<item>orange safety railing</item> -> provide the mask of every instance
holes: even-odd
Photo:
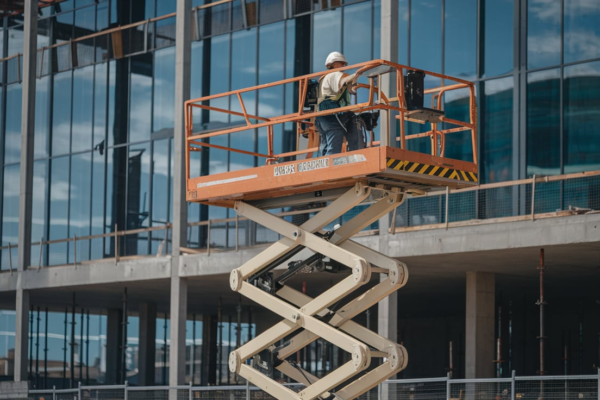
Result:
[[[286,157],[305,155],[310,159],[318,149],[318,141],[313,124],[314,118],[346,111],[358,113],[377,110],[384,110],[384,117],[388,119],[388,130],[391,112],[395,112],[399,121],[399,135],[396,139],[401,149],[406,149],[406,141],[427,137],[431,139],[431,155],[445,157],[445,135],[456,132],[471,131],[472,162],[477,165],[477,112],[474,83],[449,76],[421,70],[383,60],[374,60],[336,69],[302,76],[262,85],[207,96],[186,102],[186,151],[188,155],[186,177],[190,179],[189,152],[199,151],[204,147],[212,148],[264,158],[267,164],[278,161]],[[431,95],[431,109],[443,111],[443,97],[447,92],[462,89],[469,89],[469,118],[467,122],[440,116],[437,123],[431,123],[428,131],[410,135],[406,133],[407,123],[424,124],[423,121],[412,118],[413,112],[407,109],[404,87],[404,74],[410,70],[423,72],[428,76],[438,78],[443,82],[441,86],[424,90],[424,95]],[[368,84],[358,84],[358,90],[368,90],[368,101],[339,108],[320,111],[304,109],[304,105],[310,80],[319,78],[331,72],[356,70],[356,74],[368,78]],[[296,112],[269,118],[248,113],[243,96],[261,90],[290,84],[298,85],[298,108]],[[266,127],[268,144],[267,154],[209,143],[210,138]],[[274,125],[297,122],[296,135],[309,134],[309,147],[295,151],[275,154],[273,150]],[[244,118],[240,125],[202,132],[194,132],[194,108]],[[238,102],[241,112],[217,107],[210,104],[218,99],[231,99]],[[395,79],[394,93],[388,97],[382,90],[381,77],[386,74],[391,74],[391,79]],[[389,137],[389,131],[381,135],[384,141],[374,141],[372,136],[367,146],[387,145],[395,147],[398,145],[385,143],[385,138]],[[452,125],[452,127],[439,128],[439,122]],[[301,125],[310,126],[302,130]]]

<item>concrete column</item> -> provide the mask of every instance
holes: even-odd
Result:
[[[481,272],[467,272],[466,302],[465,363],[465,375],[466,379],[479,378],[492,378],[494,374],[494,366],[493,361],[495,357],[494,335],[495,331],[495,273]]]
[[[16,294],[16,312],[15,347],[14,370],[14,378],[15,382],[26,381],[28,380],[28,348],[29,326],[29,312],[30,306],[29,291],[17,289]]]
[[[381,0],[381,59],[397,63],[398,61],[398,0]],[[389,129],[390,126],[395,127],[394,123],[390,121],[389,112],[382,111],[381,122],[381,132],[389,132],[389,137],[381,135],[381,146],[390,145],[396,147],[395,136],[395,129]],[[388,98],[395,97],[395,76],[391,74],[386,74],[382,76],[381,88]]]
[[[106,374],[105,379],[107,384],[123,384],[123,382],[119,382],[121,374],[122,360],[122,350],[121,346],[122,340],[122,325],[123,311],[119,309],[109,309],[107,313],[107,325],[106,356]]]
[[[38,24],[37,20],[38,6],[37,1],[26,1],[24,5],[24,28],[23,61],[22,102],[21,143],[20,174],[20,197],[18,243],[18,271],[24,271],[29,266],[31,257],[31,228],[33,185],[33,155],[35,119],[36,73],[37,31]]]
[[[186,169],[185,140],[185,113],[184,104],[190,97],[190,88],[191,80],[190,76],[191,62],[191,0],[177,0],[176,33],[175,90],[174,150],[173,192],[173,220],[172,253],[178,256],[180,247],[185,247],[187,243],[187,224],[188,214],[186,198],[186,178],[185,173]]]
[[[170,314],[170,343],[169,366],[169,386],[183,385],[185,381],[186,351],[186,332],[187,310],[187,280],[174,276],[171,281]]]
[[[138,383],[141,386],[153,386],[155,383],[155,368],[156,350],[155,346],[156,340],[156,323],[157,311],[156,304],[152,303],[145,303],[140,305],[139,310],[139,357],[138,362],[139,366]]]
[[[23,79],[22,84],[22,116],[21,139],[20,180],[20,194],[17,267],[19,275],[26,270],[30,263],[31,255],[31,228],[33,185],[33,147],[35,123],[36,63],[37,48],[38,6],[37,1],[26,1],[24,5]],[[14,372],[14,378],[15,382],[28,381],[28,347],[29,325],[29,312],[30,304],[28,291],[21,289],[21,279],[18,279],[16,295],[15,359]]]
[[[174,140],[173,199],[172,265],[170,313],[170,345],[169,368],[169,386],[175,386],[184,384],[185,378],[185,371],[187,304],[187,280],[179,278],[180,248],[187,246],[187,232],[188,206],[186,200],[186,173],[185,109],[184,104],[190,97],[191,71],[191,0],[177,0],[175,74],[175,107]],[[177,391],[173,390],[168,394],[170,399],[177,400]]]

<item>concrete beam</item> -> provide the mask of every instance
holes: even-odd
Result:
[[[36,58],[37,54],[38,6],[37,1],[25,1],[24,6],[24,26],[22,100],[20,178],[18,245],[18,261],[17,265],[18,271],[25,271],[30,264],[31,254],[31,231],[33,184],[33,165],[35,118],[36,76]]]
[[[492,378],[494,374],[494,362],[495,356],[494,352],[495,348],[494,338],[495,328],[495,274],[487,272],[467,272],[466,305],[465,357],[465,375],[466,379],[481,378]]]
[[[146,259],[120,262],[116,266],[113,262],[102,261],[97,263],[74,266],[61,266],[32,269],[20,273],[20,287],[27,290],[76,286],[81,285],[119,283],[133,281],[164,279],[171,277],[171,256],[167,257],[155,258],[150,257]],[[0,291],[15,291],[19,280],[15,275],[0,273]]]
[[[484,220],[474,225],[444,229],[417,230],[389,235],[388,243],[390,251],[389,255],[393,257],[406,257],[475,252],[481,251],[523,248],[534,248],[572,244],[595,243],[600,242],[600,214],[583,215],[548,218],[531,221],[502,222],[488,223]],[[375,237],[361,239],[361,243],[369,245],[380,240]]]
[[[19,289],[16,292],[16,315],[15,338],[14,382],[28,381],[28,348],[29,326],[29,319],[30,301],[29,292],[25,290]]]

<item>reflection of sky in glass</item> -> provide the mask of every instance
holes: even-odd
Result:
[[[8,30],[8,52],[7,57],[18,53],[23,53],[23,42],[24,38],[23,33],[23,27],[21,26]]]
[[[444,96],[444,109],[447,117],[453,119],[461,121],[470,121],[470,98],[468,89],[460,89],[447,92]],[[473,159],[471,137],[471,131],[456,132],[446,135],[445,152],[445,157],[472,162]],[[449,128],[455,128],[455,125],[448,124],[444,124],[444,129]]]
[[[600,2],[596,0],[570,0],[564,2],[564,62],[567,63],[588,59],[600,57]]]
[[[169,164],[169,146],[168,139],[154,141],[153,155],[152,196],[152,226],[163,225],[167,222],[168,216],[167,204],[169,187],[168,186]]]
[[[564,173],[569,173],[600,169],[600,145],[598,139],[598,126],[600,126],[600,77],[600,62],[589,63],[565,67],[564,72],[564,129],[565,137],[564,144],[565,148]]]
[[[527,81],[527,142],[526,146],[527,152],[527,175],[551,175],[560,173],[560,70],[553,69],[528,74]]]
[[[49,89],[50,77],[46,76],[36,81],[36,100],[34,144],[34,158],[44,157],[48,155],[47,149],[49,136],[48,114],[49,100]]]
[[[12,84],[7,87],[6,110],[5,145],[5,154],[4,163],[7,164],[21,161],[20,160],[21,140],[21,115],[22,91],[21,84]]]
[[[466,79],[474,78],[476,71],[476,49],[477,27],[477,0],[447,0],[445,3],[445,19],[444,23],[445,35],[445,74],[460,77]]]
[[[46,187],[48,175],[47,167],[48,163],[47,160],[42,160],[34,162],[34,167],[33,186],[36,194],[32,199],[32,225],[31,236],[32,242],[37,242],[46,235],[45,229],[46,225]],[[39,254],[39,246],[31,249],[33,254]],[[38,264],[34,260],[33,264]],[[39,262],[39,257],[37,261]]]
[[[92,145],[92,125],[94,120],[92,116],[94,107],[93,98],[94,100],[94,66],[88,66],[88,67],[77,69],[73,71],[73,106],[72,129],[72,152],[90,150]]]
[[[20,170],[19,165],[13,165],[4,168],[4,177],[2,223],[2,245],[7,247],[8,243],[14,244],[18,243],[18,226],[19,204]],[[1,269],[5,270],[9,270],[9,253],[7,249],[2,252],[2,258]],[[16,269],[17,251],[12,251],[12,266]]]
[[[68,153],[70,149],[71,117],[71,79],[72,71],[68,71],[54,75],[53,105],[60,104],[60,107],[53,107],[52,136],[52,155],[59,155]]]
[[[174,104],[175,90],[174,86],[175,74],[175,47],[169,47],[155,52],[154,81],[154,106],[153,114],[154,118],[153,131],[154,133],[166,128],[173,128],[174,122]]]
[[[344,22],[343,31],[344,44],[343,49],[343,53],[350,64],[355,64],[360,62],[369,61],[371,58],[372,39],[371,20],[371,2],[365,2],[359,4],[343,7],[343,18]]]
[[[561,0],[529,0],[527,4],[528,8],[527,31],[528,53],[528,68],[533,69],[552,65],[556,65],[560,63],[561,42],[561,23],[560,19],[561,11]]]
[[[71,161],[70,207],[69,224],[69,236],[77,235],[78,237],[90,235],[90,207],[91,203],[90,192],[90,184],[92,161],[92,153],[81,153],[83,154],[73,155]],[[78,242],[77,254],[78,260],[85,260],[89,259],[89,241]],[[73,259],[72,255],[68,258]]]
[[[514,0],[485,0],[481,3],[484,4],[484,46],[483,69],[482,74],[487,77],[503,74],[512,71],[513,67],[513,30]]]
[[[325,70],[325,61],[329,53],[341,50],[341,9],[322,12],[313,15],[313,44],[312,67],[312,72],[317,72]]]
[[[134,142],[148,140],[150,136],[151,127],[152,81],[151,73],[152,69],[151,60],[151,55],[144,55],[131,58],[130,91],[129,130],[129,142]]]
[[[68,211],[69,189],[69,157],[52,158],[51,162],[50,201],[49,224],[49,239],[62,239],[68,237]],[[49,244],[49,265],[56,265],[65,264],[67,257],[67,243]]]
[[[442,36],[441,29],[441,0],[419,0],[421,1],[411,3],[411,66],[435,72],[441,72],[441,40]]]
[[[512,142],[513,122],[513,78],[509,77],[484,82],[483,111],[485,115],[481,128],[482,151],[481,158],[483,162],[482,169],[483,173],[482,180],[486,183],[500,182],[512,179],[512,152],[513,146]]]

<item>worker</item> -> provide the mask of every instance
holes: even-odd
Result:
[[[323,156],[340,153],[342,148],[343,138],[346,137],[348,152],[364,148],[364,139],[361,126],[356,116],[353,112],[348,111],[324,116],[317,117],[315,123],[320,133],[320,156]],[[355,93],[356,78],[355,74],[349,75],[341,71],[327,73],[319,79],[319,90],[317,103],[319,111],[343,107],[351,104],[349,95]],[[333,52],[328,55],[325,63],[326,69],[337,69],[348,65],[344,55],[339,52]]]

